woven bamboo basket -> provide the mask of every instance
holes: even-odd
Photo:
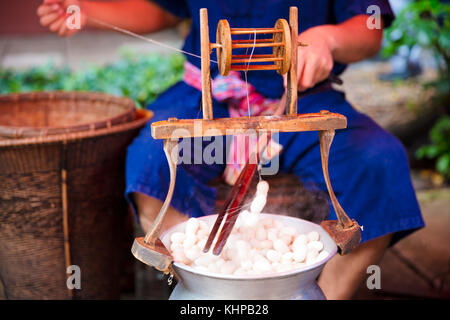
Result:
[[[6,297],[12,299],[101,299],[118,298],[120,293],[120,275],[125,255],[129,256],[129,247],[124,246],[124,241],[131,240],[132,234],[125,232],[129,217],[124,199],[124,168],[126,148],[153,114],[149,111],[135,110],[133,102],[126,98],[117,98],[104,94],[55,92],[48,93],[9,95],[0,97],[0,110],[13,109],[24,121],[20,122],[14,112],[7,112],[14,126],[22,129],[18,131],[0,118],[3,135],[0,139],[0,276],[4,286]],[[67,286],[67,268],[71,265],[78,265],[81,271],[81,289],[70,290]],[[67,110],[69,103],[72,111],[65,115],[66,133],[60,133],[65,127],[58,124],[56,117],[45,125],[33,118],[52,119],[48,112],[55,112],[59,108]],[[81,116],[77,109],[93,116]],[[101,110],[116,110],[109,113]],[[25,106],[25,113],[20,106]]]
[[[29,93],[0,96],[0,138],[20,138],[89,131],[112,127],[112,126],[131,121],[135,118],[135,103],[129,99],[125,99],[102,93],[82,92],[35,92]]]

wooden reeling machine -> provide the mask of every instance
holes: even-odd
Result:
[[[298,91],[297,86],[297,65],[298,47],[305,45],[298,42],[298,9],[291,6],[289,14],[289,23],[284,19],[278,19],[273,27],[263,28],[231,28],[227,20],[218,21],[215,43],[210,43],[209,37],[207,9],[200,9],[201,57],[202,108],[203,119],[181,119],[171,118],[167,120],[151,123],[151,133],[154,139],[164,139],[164,150],[169,164],[171,181],[166,199],[151,229],[144,238],[135,238],[132,252],[137,259],[166,273],[173,273],[171,265],[174,260],[159,238],[164,217],[170,204],[174,189],[176,177],[176,161],[172,155],[178,155],[178,138],[225,135],[232,130],[240,131],[251,130],[268,133],[273,131],[284,132],[318,131],[323,172],[330,198],[338,219],[322,221],[321,225],[333,238],[342,254],[349,253],[361,240],[360,228],[357,222],[349,218],[338,202],[331,185],[328,170],[329,151],[336,129],[345,129],[347,125],[345,116],[324,110],[319,113],[297,114]],[[257,116],[213,119],[210,65],[210,56],[213,49],[216,50],[218,68],[221,75],[226,76],[231,71],[275,70],[278,74],[287,76],[287,84],[285,96],[285,114],[277,116]],[[228,228],[223,227],[213,253],[218,254],[226,241],[227,235],[222,235],[230,232],[239,212],[230,212],[230,206],[239,196],[248,191],[250,173],[248,164],[239,177],[219,215],[210,238],[214,238],[220,224],[226,215]],[[243,48],[272,48],[272,53],[248,55],[233,54],[233,50]],[[253,35],[265,35],[257,39],[233,39],[234,35]],[[208,245],[204,251],[210,250]]]

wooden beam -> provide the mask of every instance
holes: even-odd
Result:
[[[292,53],[286,52],[286,54],[291,54],[291,63],[290,68],[287,74],[287,84],[286,115],[293,115],[297,114],[298,84],[297,73],[298,59],[298,48],[297,44],[298,40],[298,11],[297,7],[290,7],[289,18],[289,23],[291,31],[291,39],[292,43],[291,52]]]
[[[211,80],[210,71],[210,46],[209,37],[208,16],[207,9],[203,8],[200,11],[200,24],[201,46],[201,74],[202,96],[202,103],[203,119],[213,119],[212,98]]]
[[[283,132],[317,131],[321,130],[342,129],[346,128],[347,124],[346,117],[336,113],[332,113],[324,110],[319,113],[313,113],[293,115],[244,117],[226,118],[220,118],[211,120],[193,119],[181,119],[171,118],[168,120],[151,123],[151,131],[153,138],[158,139],[180,138],[187,137],[213,136],[238,134],[246,130],[265,131],[273,130]]]

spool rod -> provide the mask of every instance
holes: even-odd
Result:
[[[276,47],[283,46],[286,44],[283,42],[270,42],[268,43],[243,43],[233,44],[232,47],[233,49],[242,48],[264,47]]]
[[[255,43],[266,42],[270,42],[274,40],[271,38],[262,38],[260,39],[238,39],[232,40],[232,43],[252,43],[257,42]]]
[[[291,40],[292,44],[291,51],[291,65],[288,72],[287,77],[288,78],[286,91],[287,95],[286,104],[286,115],[296,115],[297,113],[298,86],[297,71],[297,55],[298,49],[297,45],[298,41],[298,11],[297,7],[291,6],[289,13],[289,24],[291,32]]]
[[[272,54],[254,54],[252,57],[252,61],[253,61],[255,57],[255,59],[260,58],[271,58],[276,57]],[[250,58],[250,55],[232,55],[232,58]]]
[[[211,85],[210,64],[210,46],[209,37],[208,16],[206,7],[205,8],[200,9],[200,24],[201,46],[201,74],[202,96],[202,102],[203,120],[213,120],[212,99]]]
[[[250,61],[250,59],[233,59],[232,58],[231,63],[241,63],[258,62],[268,62],[277,61],[281,61],[284,59],[282,58],[275,57],[271,57],[269,58],[259,58],[253,59],[253,57]]]
[[[281,30],[273,29],[269,29],[263,28],[265,29],[251,28],[246,28],[240,29],[242,28],[237,29],[231,28],[231,35],[235,35],[252,34],[265,34],[280,33],[284,32]]]
[[[231,70],[233,71],[237,71],[256,70],[278,70],[279,68],[278,66],[274,65],[231,65]]]

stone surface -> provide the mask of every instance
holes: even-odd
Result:
[[[390,66],[388,62],[382,61],[366,61],[350,65],[342,76],[344,83],[342,86],[336,86],[337,89],[345,91],[347,100],[358,110],[368,115],[373,119],[381,126],[398,135],[405,135],[409,128],[418,120],[423,121],[424,116],[430,114],[430,99],[433,93],[431,90],[423,90],[423,84],[436,78],[436,73],[433,69],[427,68],[419,77],[405,81],[385,82],[378,80],[378,74],[385,72],[389,72]]]
[[[450,194],[450,188],[424,190],[417,193],[426,226],[400,241],[393,247],[388,250],[380,263],[381,273],[381,290],[368,290],[364,282],[360,288],[355,298],[373,299],[384,298],[439,298],[450,299]]]
[[[394,247],[398,254],[404,257],[404,260],[411,264],[416,271],[429,285],[433,293],[450,298],[450,204],[450,188],[424,191],[417,193],[422,209],[426,227],[401,241]]]

